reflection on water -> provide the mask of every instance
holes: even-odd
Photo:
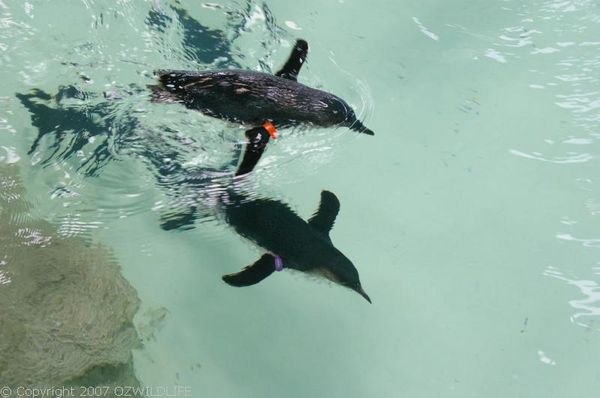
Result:
[[[554,267],[548,267],[543,274],[563,281],[570,285],[579,289],[581,294],[585,298],[569,300],[569,304],[577,311],[571,317],[571,321],[581,326],[594,329],[600,332],[600,326],[597,324],[598,320],[594,317],[600,316],[600,286],[595,280],[588,280],[578,279],[565,275],[565,273]]]
[[[527,66],[527,71],[522,71],[532,92],[532,98],[540,98],[534,91],[543,92],[554,104],[558,116],[555,123],[541,126],[548,131],[538,136],[537,140],[526,140],[522,147],[508,150],[511,154],[523,158],[566,168],[576,168],[569,189],[585,191],[582,203],[572,205],[569,211],[582,214],[584,207],[597,200],[596,192],[597,181],[595,173],[590,173],[595,167],[589,169],[577,168],[584,164],[596,165],[599,153],[598,128],[600,102],[597,95],[600,88],[600,57],[597,50],[600,43],[591,32],[599,19],[597,1],[573,1],[543,0],[513,5],[518,13],[513,26],[505,28],[499,34],[496,47],[510,63]],[[598,287],[595,281],[570,277],[566,271],[555,266],[546,268],[544,275],[556,278],[578,288],[585,299],[573,299],[568,302],[577,311],[571,318],[574,323],[590,328],[598,314]],[[587,237],[597,235],[597,220],[585,216],[594,215],[593,210],[584,216],[562,218],[561,222],[570,227],[569,232],[554,235],[559,241],[581,243],[581,251],[599,246],[599,239]],[[531,135],[524,129],[523,134]],[[530,109],[535,113],[535,105]]]
[[[537,160],[557,164],[584,163],[593,160],[595,157],[588,153],[574,154],[562,157],[549,158],[544,156],[538,152],[528,153],[512,149],[514,150],[509,150],[511,154],[525,158]]]
[[[598,136],[596,130],[598,118],[596,110],[600,105],[595,94],[600,86],[598,76],[600,69],[600,58],[593,49],[599,45],[599,41],[591,41],[587,29],[580,23],[591,16],[589,8],[595,4],[589,1],[574,2],[540,1],[532,5],[523,5],[518,7],[521,18],[517,25],[507,29],[498,37],[504,41],[497,44],[501,47],[512,47],[514,62],[534,61],[527,73],[531,88],[549,90],[557,106],[569,113],[569,123],[564,125],[561,138],[548,137],[545,143],[557,146],[548,150],[557,154],[543,155],[534,151],[512,150],[515,155],[559,164],[586,162],[596,158],[594,149],[582,153],[569,144],[586,145],[596,145]],[[559,29],[566,19],[572,23],[569,29]],[[541,67],[553,63],[553,68]],[[589,51],[581,50],[589,47]]]

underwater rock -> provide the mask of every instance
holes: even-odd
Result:
[[[157,308],[151,308],[145,311],[142,316],[145,321],[138,323],[137,328],[140,336],[143,341],[149,341],[151,340],[156,341],[156,333],[161,330],[165,323],[166,318],[169,313],[168,309],[161,307]]]
[[[133,323],[133,318],[138,309],[139,301],[136,291],[121,275],[119,266],[109,249],[99,245],[90,245],[82,238],[60,237],[50,223],[33,219],[27,214],[30,206],[24,198],[24,192],[15,166],[0,166],[0,380],[2,385],[47,387],[71,385],[114,385],[139,386],[133,371],[131,350],[141,344]]]

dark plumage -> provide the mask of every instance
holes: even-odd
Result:
[[[244,70],[230,70],[199,72],[161,70],[156,73],[164,89],[170,94],[170,98],[181,102],[187,107],[201,112],[207,115],[247,125],[260,125],[266,120],[270,120],[278,129],[303,124],[310,124],[322,127],[345,126],[364,133],[372,135],[372,131],[363,126],[356,118],[354,112],[344,100],[332,94],[309,87],[290,79],[259,72]]]
[[[268,142],[268,138],[265,134],[275,138],[275,128],[283,128],[301,125],[309,125],[323,127],[344,126],[356,131],[370,135],[374,135],[373,131],[364,126],[347,103],[335,95],[309,87],[297,82],[297,76],[306,58],[309,45],[303,40],[298,40],[295,45],[289,58],[283,68],[274,75],[260,72],[238,69],[200,72],[173,70],[158,70],[156,73],[161,84],[157,86],[151,86],[154,102],[179,102],[190,108],[210,116],[247,125],[252,128],[245,133],[249,142],[237,175],[246,174],[252,170],[262,155]]]
[[[338,199],[332,192],[322,191],[319,208],[309,220],[305,221],[285,204],[274,199],[259,199],[249,200],[242,195],[230,193],[224,211],[226,221],[242,236],[248,239],[267,251],[259,260],[237,273],[224,276],[224,281],[233,286],[248,286],[259,282],[273,273],[276,269],[275,265],[278,260],[282,269],[287,268],[309,273],[316,273],[338,284],[354,290],[371,303],[370,299],[361,286],[358,272],[350,260],[334,246],[329,236],[330,231],[338,214],[340,205]]]

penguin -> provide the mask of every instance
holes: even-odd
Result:
[[[199,72],[176,70],[159,70],[155,72],[160,84],[151,87],[154,102],[177,102],[206,115],[251,127],[245,134],[247,139],[246,151],[235,175],[242,175],[251,172],[262,155],[269,140],[277,138],[277,130],[302,125],[321,127],[330,127],[343,126],[355,131],[369,135],[374,135],[373,131],[368,128],[358,119],[350,106],[341,98],[333,94],[306,86],[297,81],[297,77],[308,53],[308,43],[300,38],[296,43],[286,63],[275,75],[255,71],[235,69]]]
[[[340,208],[340,202],[334,193],[324,190],[321,194],[319,208],[309,220],[305,221],[285,204],[273,199],[257,199],[249,200],[243,195],[230,193],[224,211],[226,221],[238,234],[251,241],[266,251],[258,260],[236,273],[224,275],[222,279],[231,286],[240,287],[253,285],[263,280],[275,272],[290,269],[321,276],[337,284],[355,291],[371,304],[371,300],[362,287],[357,269],[349,259],[333,245],[329,233],[333,226]]]

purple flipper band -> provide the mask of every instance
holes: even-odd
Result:
[[[283,261],[281,257],[276,255],[274,257],[274,265],[275,271],[282,271],[283,269]]]

